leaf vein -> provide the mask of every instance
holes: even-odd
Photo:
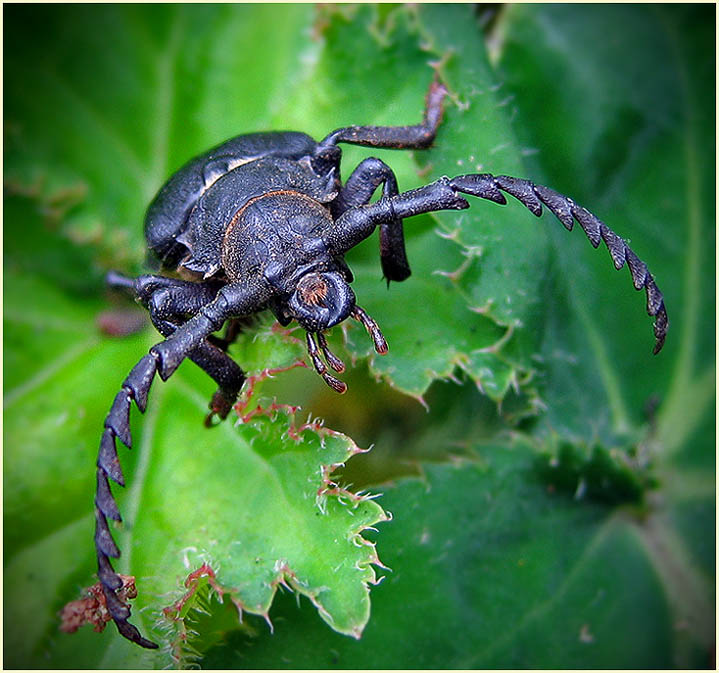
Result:
[[[7,392],[4,397],[4,408],[6,409],[14,404],[23,397],[44,384],[54,376],[87,352],[98,345],[100,341],[98,337],[94,336],[69,349],[45,366],[29,379]]]

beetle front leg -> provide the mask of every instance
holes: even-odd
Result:
[[[218,387],[211,399],[209,405],[210,412],[205,419],[205,426],[210,428],[216,415],[221,421],[226,418],[235,402],[246,378],[244,373],[240,366],[218,347],[206,340],[198,345],[188,356],[190,360],[202,369],[217,383]],[[180,324],[169,321],[152,320],[156,327],[164,335],[168,335],[177,330]]]
[[[224,420],[234,404],[246,378],[241,368],[219,347],[210,342],[210,336],[188,354],[188,358],[207,373],[218,384],[218,389],[213,395],[209,405],[210,411],[205,420],[205,425],[210,428],[214,416]],[[204,303],[202,293],[193,291],[189,296],[185,288],[162,289],[153,294],[148,304],[153,326],[165,337],[169,337],[185,322],[184,315],[198,312]]]
[[[383,198],[391,198],[399,193],[395,174],[389,166],[377,158],[369,158],[361,162],[349,177],[332,205],[334,218],[338,217],[351,208],[369,203],[372,196],[378,187],[383,184]],[[394,218],[380,224],[380,257],[383,273],[387,281],[402,281],[412,275],[406,253],[402,219]]]
[[[230,284],[221,287],[213,301],[201,307],[195,315],[179,327],[166,339],[150,349],[150,354],[158,360],[158,373],[164,382],[170,377],[185,358],[189,356],[211,333],[220,329],[227,319],[251,314],[266,304],[271,292],[263,287],[250,287],[240,284]]]
[[[186,316],[195,314],[214,299],[221,285],[217,283],[199,283],[153,275],[143,275],[135,279],[130,278],[111,271],[107,276],[107,285],[116,288],[130,290],[148,310],[153,324],[162,337],[168,337],[182,324],[186,322]],[[214,415],[218,416],[221,420],[227,416],[239,393],[245,380],[244,371],[222,350],[222,345],[228,344],[236,337],[236,333],[229,332],[226,340],[218,340],[219,344],[212,343],[209,337],[188,355],[189,359],[206,372],[218,385],[218,390],[214,394],[210,402],[210,413],[204,421],[209,428]]]

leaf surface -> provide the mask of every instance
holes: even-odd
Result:
[[[400,662],[407,668],[438,669],[550,668],[557,665],[583,667],[589,661],[601,668],[649,666],[663,668],[671,661],[671,618],[636,525],[602,505],[587,502],[579,506],[565,495],[549,493],[533,476],[534,451],[527,447],[484,446],[481,464],[426,466],[423,479],[407,479],[386,491],[382,501],[397,523],[380,533],[390,571],[373,596],[373,617],[363,638],[358,642],[322,635],[322,624],[303,606],[284,599],[276,609],[292,625],[273,636],[233,633],[208,653],[205,663],[210,667],[228,668],[238,661],[236,653],[248,653],[253,668],[354,668],[358,660],[371,669],[386,669]]]
[[[703,667],[712,652],[715,548],[714,467],[714,182],[713,19],[711,7],[597,6],[511,6],[481,25],[485,15],[469,6],[50,6],[32,9],[19,5],[8,8],[5,149],[5,535],[6,661],[13,666],[141,668],[198,662],[205,667]],[[391,353],[380,359],[359,324],[332,331],[331,343],[348,361],[349,394],[337,399],[310,369],[299,368],[259,381],[240,414],[287,403],[305,408],[294,417],[279,409],[207,431],[200,426],[213,385],[190,363],[153,391],[146,418],[133,413],[136,448],[121,455],[129,489],[118,497],[126,524],[116,532],[124,555],[118,569],[139,576],[133,620],[168,647],[159,653],[138,651],[109,628],[99,636],[86,627],[72,636],[58,633],[57,611],[93,580],[91,504],[94,464],[102,420],[126,372],[157,339],[148,329],[122,339],[100,335],[97,320],[128,306],[98,293],[106,269],[142,270],[142,210],[167,176],[189,158],[236,133],[283,128],[303,130],[318,138],[343,124],[416,124],[435,68],[450,88],[444,122],[430,151],[409,153],[343,147],[343,178],[366,156],[374,153],[393,167],[404,190],[445,175],[477,171],[522,176],[565,192],[600,216],[646,260],[664,293],[672,323],[664,352],[652,359],[650,322],[625,270],[617,273],[604,249],[594,252],[581,231],[566,232],[549,213],[537,221],[518,202],[500,206],[473,198],[470,210],[412,218],[404,224],[413,277],[385,288],[374,238],[350,252],[358,302],[382,325]],[[391,571],[373,592],[372,616],[359,642],[328,630],[358,635],[367,621],[376,552],[357,536],[385,516],[375,503],[327,483],[328,467],[358,452],[350,437],[301,426],[319,414],[375,450],[352,458],[343,472],[362,486],[410,472],[424,475],[371,489],[394,518],[369,538]],[[290,366],[304,355],[299,333],[277,330],[265,315],[230,351],[249,374]],[[272,597],[283,582],[309,598],[298,611],[293,596]],[[238,622],[238,608],[261,615]],[[427,402],[428,413],[397,391]]]

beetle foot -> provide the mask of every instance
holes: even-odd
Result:
[[[330,387],[338,393],[343,394],[347,389],[347,385],[329,373],[323,361],[319,356],[320,347],[329,365],[336,371],[340,372],[344,370],[344,363],[331,352],[328,347],[324,336],[320,333],[306,332],[306,340],[308,353],[317,372]],[[320,345],[319,349],[315,339],[315,333]]]
[[[377,323],[359,306],[355,306],[350,316],[362,324],[373,339],[375,349],[378,354],[385,355],[388,351],[388,345]]]
[[[226,418],[232,408],[232,402],[228,400],[222,392],[218,389],[213,395],[209,405],[210,412],[205,418],[204,425],[208,428],[212,427]],[[214,422],[215,417],[217,417],[217,422]]]

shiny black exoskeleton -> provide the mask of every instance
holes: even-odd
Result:
[[[364,160],[343,184],[340,178],[341,143],[396,149],[423,149],[431,145],[441,118],[445,87],[435,79],[427,95],[423,123],[414,126],[396,127],[351,126],[334,131],[319,143],[301,132],[256,133],[235,138],[190,161],[167,181],[148,209],[144,229],[150,251],[168,268],[191,278],[185,281],[160,275],[145,275],[133,280],[112,272],[108,277],[109,285],[130,290],[149,311],[152,322],[164,339],[142,358],[127,377],[108,414],[98,456],[95,541],[99,575],[109,612],[122,635],[144,647],[156,648],[129,623],[130,609],[116,596],[122,582],[109,561],[120,553],[112,538],[106,519],[122,520],[107,479],[124,484],[114,439],[131,446],[129,415],[132,400],[144,413],[151,384],[156,373],[165,381],[187,357],[217,381],[218,389],[210,404],[210,416],[227,416],[245,380],[242,369],[225,353],[235,320],[270,308],[283,326],[295,319],[306,332],[307,350],[317,372],[336,392],[344,392],[346,385],[329,373],[327,366],[339,373],[345,369],[341,360],[329,350],[323,332],[350,317],[365,325],[379,354],[387,353],[387,345],[377,324],[357,305],[351,286],[352,274],[344,260],[344,254],[379,228],[381,266],[387,281],[403,281],[411,274],[404,247],[403,218],[438,210],[469,208],[464,193],[504,204],[506,191],[539,216],[544,203],[569,230],[577,220],[595,248],[604,239],[617,270],[627,263],[636,289],[646,289],[648,314],[655,317],[655,353],[662,348],[668,324],[662,296],[645,264],[600,220],[567,197],[533,183],[511,177],[476,174],[442,178],[426,186],[400,193],[392,169],[376,157]],[[212,335],[227,323],[230,334],[224,340]],[[370,204],[370,199],[381,184],[383,197]]]

